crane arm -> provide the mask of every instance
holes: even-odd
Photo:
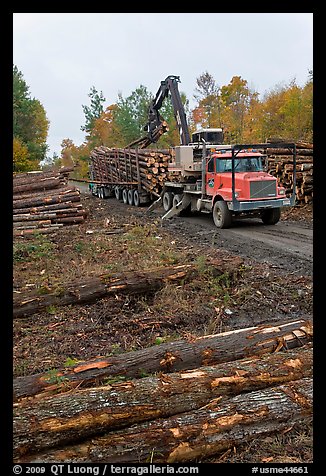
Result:
[[[144,129],[148,134],[148,139],[152,142],[156,142],[160,136],[162,132],[158,134],[159,131],[162,131],[162,127],[166,129],[163,132],[167,130],[165,121],[159,113],[159,111],[162,106],[164,100],[168,95],[170,93],[174,114],[179,129],[180,141],[181,145],[186,145],[190,143],[190,136],[185,113],[178,88],[178,82],[180,82],[179,76],[174,76],[170,75],[163,81],[162,81],[159,89],[156,94],[155,98],[150,103],[148,115],[148,122]]]

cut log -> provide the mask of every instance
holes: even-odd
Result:
[[[16,185],[14,184],[13,188],[13,192],[14,194],[18,194],[21,192],[35,191],[36,192],[43,191],[49,189],[57,188],[59,187],[61,182],[59,177],[55,178],[51,178],[47,178],[43,179],[40,178],[36,181],[34,181],[30,183],[20,185]]]
[[[209,403],[212,399],[224,396],[231,396],[281,384],[306,377],[311,377],[313,360],[312,347],[302,348],[284,353],[268,354],[261,358],[256,357],[178,373],[167,374],[89,389],[76,391],[73,395],[66,393],[48,398],[20,403],[14,405],[13,427],[13,441],[14,455],[19,456],[49,448],[79,441],[109,431],[129,426],[133,424],[195,410]]]
[[[38,291],[33,290],[18,294],[14,297],[13,304],[13,318],[19,318],[26,317],[43,310],[50,305],[59,306],[89,302],[108,296],[124,293],[131,294],[146,293],[155,291],[168,282],[178,282],[190,275],[190,273],[195,272],[195,266],[190,265],[175,266],[162,268],[146,272],[128,271],[130,272],[112,274],[106,273],[79,281],[64,285],[58,285],[53,288],[48,288],[46,294],[42,294],[45,290]],[[57,219],[56,222],[65,221],[68,219]]]
[[[301,346],[312,341],[313,331],[312,321],[297,320],[293,322],[272,326],[262,326],[236,330],[214,335],[196,338],[192,340],[179,340],[117,355],[106,358],[100,358],[85,362],[81,362],[72,367],[51,371],[51,379],[48,373],[42,373],[14,378],[14,399],[31,396],[41,393],[56,393],[69,388],[103,382],[106,378],[119,375],[133,378],[162,371],[169,373],[186,369],[190,370],[202,366],[214,365],[219,363],[228,362],[255,355],[261,355],[278,351],[282,349],[289,349]]]
[[[167,418],[134,425],[129,428],[109,433],[75,445],[19,458],[15,462],[31,462],[36,463],[57,462],[128,463],[177,463],[189,461],[197,461],[251,440],[290,428],[297,422],[311,419],[313,408],[313,383],[311,378],[304,378],[290,383],[256,391],[240,394],[225,401],[218,398],[198,410],[183,413]]]

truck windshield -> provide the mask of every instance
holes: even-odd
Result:
[[[237,172],[256,172],[263,171],[263,167],[261,157],[243,157],[241,158],[235,158],[234,163],[234,170]],[[232,172],[232,159],[224,159],[216,158],[216,172]]]

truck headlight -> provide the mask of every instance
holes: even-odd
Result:
[[[280,195],[285,195],[285,189],[280,189],[279,192]]]

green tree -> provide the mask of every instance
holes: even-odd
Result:
[[[29,170],[39,167],[39,162],[45,159],[48,148],[46,143],[49,125],[45,110],[40,101],[30,96],[29,88],[24,79],[21,71],[14,64],[13,69],[13,137],[26,147],[28,152],[28,164]],[[17,160],[14,168],[17,170]]]
[[[121,131],[121,137],[123,138],[124,142],[123,146],[138,139],[144,135],[144,127],[148,120],[148,107],[151,100],[152,100],[152,96],[144,85],[140,85],[136,90],[131,93],[131,95],[125,98],[120,94],[118,95],[117,108],[114,113],[114,119],[117,129]]]
[[[86,132],[88,135],[93,130],[95,120],[99,118],[104,111],[103,104],[106,100],[103,95],[102,91],[98,92],[94,86],[92,86],[88,95],[90,99],[90,106],[82,105],[82,107],[85,117],[85,125],[81,126],[81,130]]]

